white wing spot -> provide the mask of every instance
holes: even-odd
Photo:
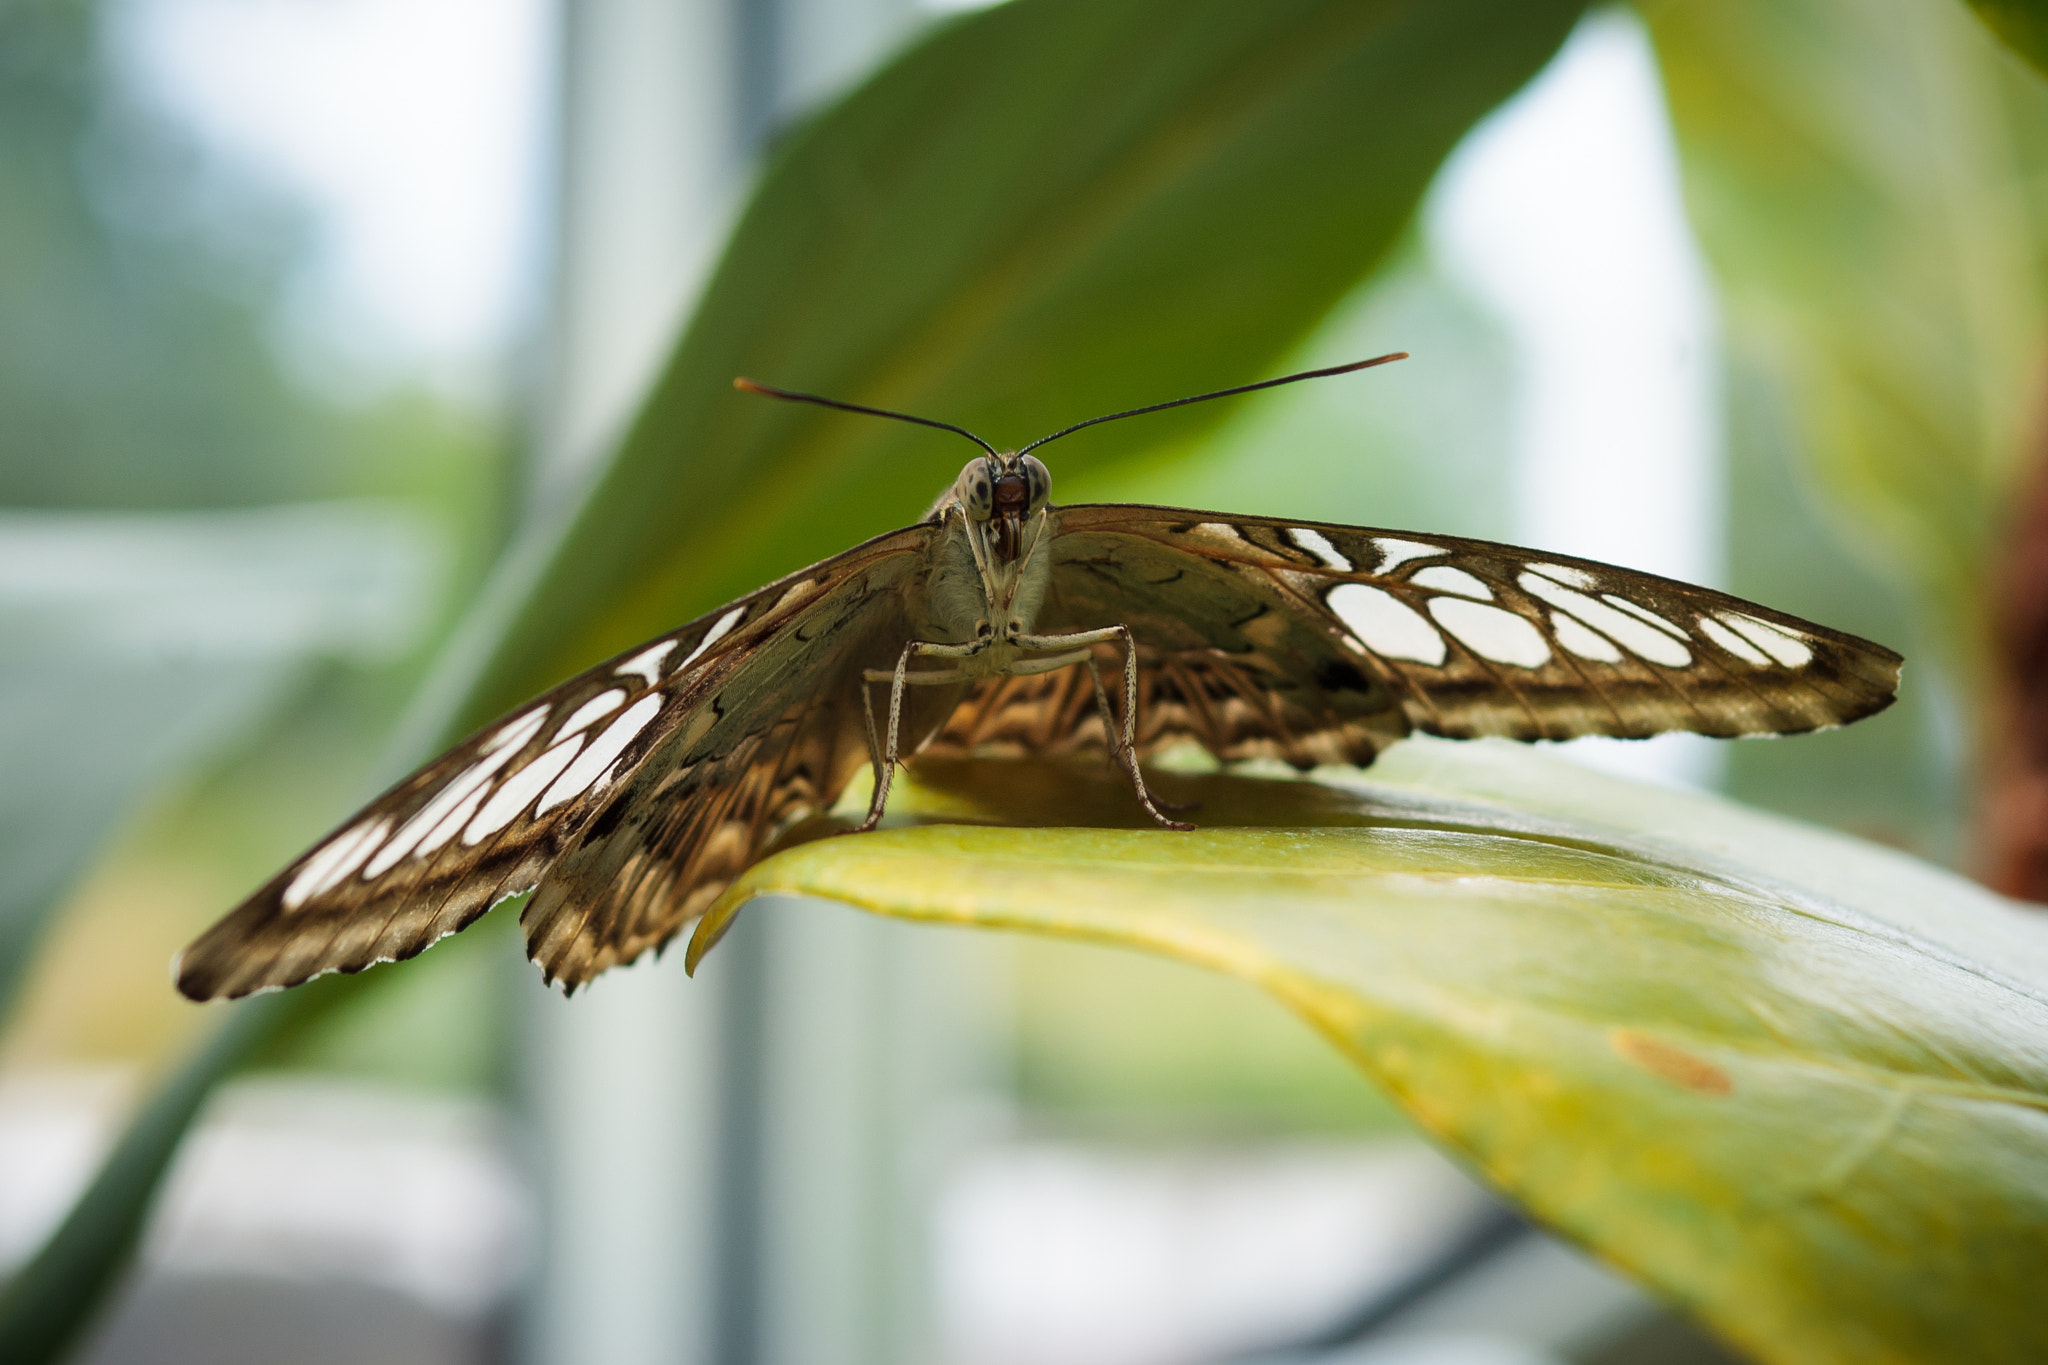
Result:
[[[609,714],[625,702],[627,694],[623,689],[614,688],[598,695],[587,701],[572,714],[555,734],[557,740],[576,734],[597,720]]]
[[[642,698],[613,721],[547,790],[536,807],[535,814],[539,815],[578,796],[605,774],[624,749],[661,709],[664,700],[658,695],[649,695]]]
[[[1390,537],[1376,537],[1373,542],[1382,558],[1375,571],[1381,574],[1391,573],[1402,564],[1414,559],[1433,557],[1447,552],[1441,547],[1415,541]]]
[[[495,735],[480,759],[448,782],[446,786],[408,820],[363,869],[362,877],[366,882],[384,874],[415,849],[425,854],[445,843],[455,830],[429,842],[459,807],[473,808],[472,796],[480,801],[482,790],[496,772],[512,760],[539,729],[545,717],[545,707],[528,713]]]
[[[1591,617],[1587,610],[1576,613],[1630,651],[1649,661],[1673,668],[1688,667],[1692,662],[1692,654],[1687,646],[1656,630],[1619,613],[1612,613],[1605,619]]]
[[[1429,603],[1430,615],[1475,653],[1493,661],[1528,668],[1540,667],[1551,659],[1551,650],[1539,630],[1523,617],[1497,607],[1453,597],[1439,597]]]
[[[672,639],[653,645],[620,664],[614,671],[614,676],[638,675],[643,678],[649,687],[659,682],[661,674],[660,664],[674,648],[677,642]]]
[[[1199,523],[1198,529],[1218,535],[1243,544],[1246,540],[1237,527],[1228,523]]]
[[[1530,569],[1551,579],[1575,588],[1591,590],[1597,585],[1597,579],[1593,574],[1579,568],[1539,563],[1528,565]]]
[[[1717,645],[1752,666],[1764,666],[1770,663],[1770,659],[1753,645],[1714,617],[1704,615],[1699,618],[1699,624],[1703,633]]]
[[[454,809],[419,842],[418,851],[422,855],[434,852],[451,841],[468,821],[487,794],[487,783],[477,783]]]
[[[530,740],[540,727],[540,723],[545,717],[547,708],[543,707],[524,714],[507,723],[479,748],[479,755],[489,755],[508,747],[515,749]]]
[[[1412,660],[1431,665],[1441,665],[1447,656],[1447,646],[1441,633],[1425,618],[1384,590],[1357,583],[1342,583],[1331,590],[1326,598],[1327,604],[1363,643],[1379,655]]]
[[[510,823],[554,780],[576,755],[583,744],[582,736],[577,736],[554,746],[503,782],[463,832],[463,843],[472,846]]]
[[[281,900],[286,909],[296,909],[313,897],[340,882],[373,851],[390,828],[390,820],[363,821],[339,835],[311,858],[284,891]]]
[[[1640,657],[1668,667],[1686,667],[1693,661],[1690,651],[1685,645],[1662,632],[1596,599],[1563,586],[1532,572],[1524,572],[1517,578],[1522,587],[1533,595],[1599,631]]]
[[[1561,611],[1553,611],[1550,617],[1551,627],[1559,643],[1573,654],[1594,661],[1610,663],[1621,662],[1623,655],[1619,648],[1606,637],[1590,629],[1575,618]]]
[[[1602,596],[1607,603],[1625,611],[1681,641],[1689,639],[1688,632],[1667,619],[1630,600],[1612,593],[1607,593]]]
[[[363,870],[363,879],[367,881],[383,874],[414,850],[427,835],[443,822],[449,812],[482,787],[502,762],[488,762],[474,765],[449,783],[436,797],[412,817]],[[508,760],[512,751],[508,751],[502,756]]]
[[[1730,627],[1745,637],[1783,666],[1789,668],[1803,668],[1813,660],[1814,653],[1808,642],[1782,628],[1746,615],[1730,613],[1723,618]]]
[[[1493,601],[1493,592],[1482,580],[1462,569],[1447,565],[1431,565],[1415,572],[1408,580],[1417,585],[1484,601]]]
[[[745,614],[747,609],[744,605],[732,609],[708,630],[702,640],[677,666],[677,672],[686,669],[718,641],[728,634]]]
[[[1289,528],[1289,536],[1297,546],[1313,554],[1327,567],[1346,572],[1352,571],[1354,567],[1350,560],[1337,550],[1326,537],[1313,528]]]
[[[505,755],[499,762],[506,761],[534,737],[541,729],[549,708],[540,707],[523,715],[503,728],[479,751],[481,755],[497,756],[500,752]]]
[[[777,601],[772,609],[774,613],[781,614],[794,604],[815,593],[821,585],[820,580],[804,579],[793,584]]]

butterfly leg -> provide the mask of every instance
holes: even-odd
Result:
[[[1134,640],[1128,626],[1116,625],[1099,630],[1058,636],[1019,636],[1016,643],[1032,649],[1061,649],[1114,641],[1120,645],[1124,658],[1124,706],[1121,724],[1116,719],[1091,651],[1082,658],[1088,668],[1103,719],[1106,740],[1130,778],[1143,808],[1159,825],[1184,832],[1196,826],[1170,818],[1161,809],[1147,787],[1135,755],[1135,730],[1138,674]]]
[[[1126,719],[1119,734],[1117,717],[1104,687],[1094,658],[1091,654],[1086,661],[1107,736],[1115,736],[1110,746],[1117,760],[1133,780],[1139,796],[1149,813],[1167,827],[1182,830],[1192,830],[1195,826],[1162,818],[1160,811],[1176,813],[1200,809],[1202,802],[1173,802],[1151,794],[1136,764],[1132,718],[1136,715],[1131,696],[1135,689],[1127,685]],[[1129,675],[1131,671],[1127,665],[1127,684],[1134,681]]]
[[[867,670],[862,681],[863,703],[867,716],[870,747],[876,774],[869,812],[861,825],[851,832],[867,832],[876,828],[883,814],[899,757],[899,732],[904,689],[906,685],[956,681],[961,675],[953,668],[915,675],[907,669],[912,657],[968,658],[983,652],[990,642],[985,638],[967,644],[953,645],[916,641],[906,644],[892,673],[881,674],[876,670]],[[886,678],[891,686],[885,746],[878,748],[868,686]]]
[[[872,764],[877,774],[877,782],[884,765],[884,750],[874,718],[870,688],[873,683],[895,681],[893,672],[885,670],[865,670],[862,688],[863,710]],[[907,673],[903,681],[907,684],[932,684],[968,681],[983,675],[959,669],[946,669]]]
[[[883,753],[874,717],[870,687],[872,680],[864,678],[861,687],[863,710],[872,765],[875,772],[875,786],[880,787],[883,767]]]

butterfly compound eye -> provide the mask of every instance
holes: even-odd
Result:
[[[956,483],[956,494],[971,520],[986,521],[993,515],[994,495],[994,482],[987,460],[976,458],[964,467]]]
[[[1026,455],[1021,462],[1021,470],[1026,480],[1028,492],[1027,514],[1035,513],[1045,505],[1049,498],[1050,484],[1049,472],[1044,464],[1034,456]]]

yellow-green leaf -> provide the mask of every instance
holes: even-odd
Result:
[[[1066,826],[1139,823],[1128,793],[1097,772],[997,764],[928,768],[903,801],[921,820],[1003,820],[1006,825],[926,824],[803,844],[753,869],[723,907],[769,891],[826,896],[891,916],[1079,937],[1166,954],[1252,980],[1298,1011],[1444,1142],[1537,1216],[1685,1306],[1762,1360],[1790,1362],[2022,1362],[2048,1358],[2048,1321],[2037,1312],[2048,1256],[2048,935],[2025,910],[1902,855],[1702,797],[1640,787],[1509,746],[1407,742],[1362,781],[1306,783],[1218,775],[1162,781],[1170,796],[1204,802],[1199,832]]]

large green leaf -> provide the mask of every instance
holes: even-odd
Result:
[[[1392,246],[1445,154],[1475,121],[1528,79],[1561,44],[1582,6],[1575,0],[1275,0],[1250,6],[1229,0],[1019,0],[948,26],[780,148],[665,375],[472,693],[471,718],[511,705],[559,677],[809,561],[915,519],[973,451],[955,436],[735,395],[736,374],[962,423],[1012,446],[1077,418],[1256,377],[1305,334]],[[1055,476],[1161,442],[1221,419],[1216,405],[1078,436],[1047,453]]]
[[[2038,1294],[2048,1278],[2048,929],[2010,903],[1905,856],[1703,797],[1640,787],[1509,745],[1409,741],[1363,779],[1321,785],[1216,775],[1161,783],[1172,797],[1201,799],[1206,827],[1187,836],[1146,828],[926,826],[806,843],[754,868],[715,913],[767,892],[820,895],[907,919],[1018,929],[1146,949],[1247,978],[1298,1011],[1440,1139],[1540,1219],[1654,1286],[1763,1360],[1789,1363],[2030,1362],[2048,1357]],[[927,819],[997,819],[1046,826],[1138,824],[1129,791],[1102,774],[1050,767],[928,765],[901,802]]]
[[[763,581],[918,516],[968,452],[930,434],[741,398],[728,385],[740,373],[962,421],[1011,441],[1096,412],[1251,377],[1292,345],[1388,251],[1446,153],[1466,130],[1544,65],[1583,8],[1579,0],[1129,0],[1019,0],[951,23],[792,136],[772,159],[680,346],[599,484],[566,527],[537,529],[516,546],[431,685],[414,724],[419,749],[603,656]],[[249,1022],[198,1054],[142,1118],[68,1220],[0,1302],[0,1360],[53,1360],[87,1320],[130,1249],[156,1178],[204,1092],[261,1041],[264,1028]],[[1074,468],[1217,420],[1199,408],[1189,416],[1063,445],[1054,468]]]
[[[1795,443],[1842,525],[1841,544],[1913,594],[1929,638],[1942,647],[1969,695],[1980,681],[1986,648],[1987,560],[2003,526],[2013,480],[2035,436],[2048,325],[2048,86],[2009,58],[1961,5],[1920,0],[1669,0],[1644,6],[1664,69],[1693,221],[1720,280],[1731,342],[1745,371],[1773,382],[1796,427]]]

